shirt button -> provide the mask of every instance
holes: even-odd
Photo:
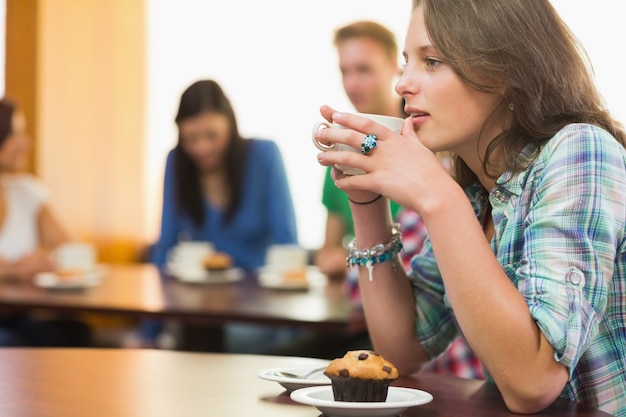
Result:
[[[566,280],[570,282],[571,284],[579,286],[583,280],[583,275],[581,271],[575,268],[570,268],[566,275]]]
[[[444,303],[445,306],[447,307],[451,307],[451,305],[449,299],[447,295],[447,293],[444,293],[443,299]]]
[[[525,280],[523,279],[529,278],[528,277],[530,273],[530,262],[528,258],[524,258],[519,261],[517,271],[520,280]]]

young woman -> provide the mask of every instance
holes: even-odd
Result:
[[[151,260],[159,265],[165,264],[167,253],[180,239],[211,241],[217,250],[228,253],[234,260],[235,266],[253,271],[263,265],[267,248],[272,244],[286,244],[297,243],[296,221],[288,183],[282,158],[277,146],[273,141],[260,139],[245,139],[240,136],[233,108],[219,85],[210,79],[196,82],[187,88],[182,95],[176,120],[179,130],[178,145],[168,155],[165,174],[161,235],[154,248]]]
[[[26,119],[24,114],[13,101],[3,98],[0,102],[0,279],[32,280],[36,273],[54,270],[55,266],[50,257],[50,251],[69,240],[67,233],[54,216],[48,203],[48,192],[44,185],[35,177],[22,171],[24,159],[28,151],[28,137],[26,133]],[[87,346],[91,344],[91,331],[87,325],[78,321],[61,319],[36,320],[24,314],[1,314],[0,319],[0,346]]]
[[[267,250],[271,244],[297,244],[297,236],[295,214],[282,157],[276,144],[267,139],[245,139],[240,136],[234,111],[230,102],[219,85],[211,80],[201,80],[192,84],[182,94],[176,119],[179,131],[178,145],[168,154],[165,173],[161,234],[152,251],[151,261],[160,267],[166,264],[168,251],[182,239],[189,240],[210,241],[218,251],[226,253],[233,259],[234,266],[253,271],[264,265]],[[243,326],[230,326],[227,330],[227,344],[237,351],[252,349],[259,352],[271,349],[274,335]],[[144,321],[141,326],[139,346],[153,346],[161,329],[160,322]],[[252,337],[260,337],[263,341],[258,343]]]
[[[53,265],[46,251],[69,240],[67,234],[53,215],[47,203],[47,190],[41,182],[31,175],[19,171],[28,151],[28,138],[26,134],[26,120],[24,115],[14,103],[7,99],[1,99],[0,104],[0,263],[0,276],[24,278],[31,278],[35,273],[53,270]]]
[[[374,21],[355,21],[335,30],[334,41],[338,55],[339,66],[345,92],[357,112],[400,117],[406,117],[403,98],[393,92],[393,85],[399,72],[398,57],[398,47],[394,34],[387,28]],[[331,173],[332,167],[328,167],[325,172],[322,196],[322,201],[327,211],[326,232],[323,246],[315,252],[314,263],[323,272],[332,278],[345,276],[347,287],[355,304],[361,304],[358,288],[358,269],[352,268],[346,271],[345,262],[347,251],[344,245],[354,234],[352,215],[346,194],[335,186]],[[484,379],[484,371],[482,366],[460,335],[442,355],[428,365],[428,369],[436,372],[450,374],[466,378]],[[391,217],[398,222],[403,232],[404,251],[401,257],[405,269],[409,269],[412,256],[421,249],[427,232],[424,224],[418,214],[413,211],[404,209],[390,200]],[[346,336],[338,335],[338,341],[345,341],[337,345],[336,349],[343,349],[352,345],[362,348],[372,345],[366,330],[356,341],[353,335],[348,338],[350,344],[346,345]],[[328,345],[328,336],[323,334],[323,343]],[[338,351],[339,357],[344,354]]]
[[[351,129],[321,129],[317,139],[327,143],[344,143],[359,148],[366,134],[376,136],[377,146],[365,153],[329,152],[318,155],[321,165],[348,164],[367,171],[365,175],[344,177],[335,169],[336,186],[349,193],[356,237],[347,261],[361,266],[360,286],[368,325],[375,348],[406,374],[417,371],[445,348],[461,331],[499,388],[511,412],[530,413],[542,410],[560,396],[592,405],[618,416],[626,416],[626,165],[625,134],[604,107],[578,43],[547,0],[418,0],[408,30],[404,52],[406,68],[395,90],[405,98],[405,111],[410,114],[400,135],[356,116],[321,107],[322,115]],[[396,263],[401,240],[390,221],[387,198],[421,214],[430,235],[421,253],[413,258],[409,278]],[[455,179],[446,173],[433,152],[448,151],[455,155]],[[377,247],[377,255],[361,250]]]

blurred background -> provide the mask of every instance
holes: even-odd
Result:
[[[362,0],[319,0],[315,2],[276,0],[0,0],[0,23],[7,28],[0,33],[0,92],[17,97],[27,116],[34,151],[26,169],[38,175],[51,190],[52,204],[62,223],[79,239],[95,242],[103,262],[126,262],[138,259],[144,249],[158,237],[163,173],[166,152],[176,144],[175,110],[183,88],[199,78],[212,78],[219,82],[233,102],[243,136],[269,138],[277,142],[284,156],[295,206],[301,244],[308,247],[320,247],[324,235],[325,211],[320,201],[324,171],[315,161],[316,150],[310,142],[310,128],[319,118],[318,107],[326,103],[339,109],[352,110],[343,92],[332,35],[336,27],[358,19],[376,20],[393,30],[401,46],[410,15],[411,0],[366,1]],[[596,0],[592,6],[584,0],[551,0],[586,48],[594,67],[598,85],[614,115],[624,123],[626,119],[626,84],[621,72],[625,58],[615,48],[626,38],[618,9],[620,3],[610,0]]]

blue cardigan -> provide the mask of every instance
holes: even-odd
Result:
[[[240,205],[237,211],[228,223],[223,223],[224,210],[212,206],[207,200],[204,205],[206,223],[198,227],[187,215],[183,215],[177,207],[176,194],[174,149],[168,153],[165,171],[161,234],[150,255],[150,260],[160,267],[166,264],[167,253],[177,242],[180,235],[190,236],[192,240],[212,242],[218,251],[226,252],[234,258],[235,266],[248,270],[255,270],[264,264],[267,249],[272,244],[297,243],[297,233],[295,215],[288,182],[282,157],[277,146],[273,141],[260,139],[249,139]]]

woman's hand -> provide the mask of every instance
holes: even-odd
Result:
[[[37,250],[26,255],[17,261],[12,263],[8,263],[4,262],[0,263],[0,275],[10,277],[26,280],[31,279],[36,273],[43,272],[53,271],[55,266],[49,255],[45,252]]]
[[[322,165],[331,166],[338,164],[354,167],[366,172],[362,175],[346,176],[337,169],[333,169],[333,177],[337,186],[348,194],[350,199],[361,202],[368,201],[381,194],[402,206],[412,209],[419,213],[431,194],[437,192],[436,182],[441,181],[451,181],[450,177],[434,153],[423,145],[414,131],[410,118],[404,121],[401,133],[394,132],[371,120],[353,114],[337,112],[328,106],[322,106],[320,112],[328,121],[341,124],[347,129],[322,129],[316,132],[316,138],[324,144],[341,143],[360,149],[364,134],[375,134],[378,139],[378,145],[366,155],[354,152],[329,151],[318,154],[318,160]]]
[[[347,252],[342,246],[330,246],[321,248],[315,253],[314,260],[314,264],[318,267],[319,271],[325,274],[331,278],[331,280],[343,280],[346,273],[346,260]]]
[[[369,191],[361,190],[353,190],[350,192],[344,191],[348,194],[348,198],[353,201],[361,202],[370,201],[379,195]],[[331,171],[331,177],[335,182],[340,179],[348,177],[339,169],[330,164],[326,164],[320,159],[318,154],[318,161],[323,165],[329,165],[333,167]],[[330,123],[333,123],[332,115],[335,113],[334,109],[328,106],[321,106],[320,112],[325,119]],[[332,143],[321,140],[325,145],[329,145]],[[315,136],[319,140],[321,135],[316,133]],[[320,129],[324,131],[329,129]],[[338,130],[346,130],[344,129],[335,129]],[[323,153],[319,155],[325,154]]]

